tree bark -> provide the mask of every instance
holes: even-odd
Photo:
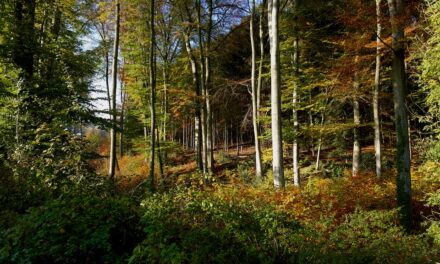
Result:
[[[353,99],[353,118],[355,126],[353,130],[353,149],[352,172],[352,176],[354,177],[358,176],[360,166],[361,150],[359,135],[359,130],[358,126],[360,125],[360,112],[358,96],[359,90],[359,86],[358,73],[356,69],[355,69],[353,85],[354,92]],[[356,56],[355,63],[357,66],[359,58],[360,57]]]
[[[160,178],[159,181],[164,179],[164,166],[162,156],[161,154],[160,139],[159,131],[156,127],[156,138],[157,148],[157,152],[159,163],[159,174]]]
[[[115,175],[116,161],[116,122],[117,117],[116,108],[116,99],[117,83],[118,61],[119,44],[120,10],[120,5],[119,0],[115,0],[115,5],[116,9],[115,14],[115,35],[113,51],[112,76],[112,92],[111,118],[112,122],[110,132],[110,152],[109,173],[109,177],[113,180]]]
[[[264,25],[263,25],[265,13],[264,11],[266,7],[266,1],[268,0],[263,0],[259,17],[259,39],[260,53],[260,57],[258,71],[257,92],[257,122],[259,127],[260,125],[260,112],[259,112],[261,101],[261,95],[260,97],[263,81],[263,70],[265,53],[264,48]]]
[[[294,84],[293,95],[293,100],[292,104],[293,110],[293,128],[294,132],[293,149],[293,182],[295,186],[300,186],[300,171],[298,159],[299,159],[299,153],[298,140],[299,128],[297,107],[298,97],[299,68],[299,29],[298,12],[299,12],[298,8],[299,0],[294,0],[295,20],[295,35],[294,46],[293,63],[295,74],[296,79]]]
[[[124,142],[125,124],[124,126],[125,114],[126,96],[127,96],[125,91],[122,90],[124,90],[121,86],[121,105],[120,124],[120,132],[119,147],[120,157],[123,157],[124,155]]]
[[[270,14],[269,18],[271,21],[269,29],[271,38],[270,46],[271,64],[271,104],[272,138],[273,160],[273,169],[274,185],[276,189],[283,189],[285,186],[283,166],[283,154],[282,131],[281,106],[280,72],[280,61],[279,38],[278,30],[279,8],[279,0],[269,0],[269,5],[271,8],[267,11]]]
[[[251,88],[252,94],[251,92],[252,100],[252,117],[254,137],[255,155],[255,164],[256,176],[257,180],[261,180],[262,176],[261,156],[261,152],[259,136],[258,115],[259,110],[258,107],[258,96],[259,94],[257,90],[258,88],[256,85],[255,75],[256,73],[256,52],[254,32],[254,28],[255,4],[255,0],[252,0],[251,8],[252,8],[250,20],[250,37],[252,54],[251,67]]]
[[[207,136],[206,138],[207,158],[206,156],[207,162],[207,171],[210,175],[212,172],[214,160],[213,155],[213,145],[212,128],[213,124],[212,119],[212,114],[210,98],[211,78],[211,60],[210,56],[211,44],[212,25],[213,5],[212,0],[207,0],[208,8],[208,20],[206,38],[205,66],[205,93],[206,115],[206,132]]]
[[[202,137],[202,131],[200,127],[201,112],[201,108],[199,100],[197,100],[196,105],[196,114],[194,122],[194,128],[195,132],[194,139],[194,144],[196,152],[196,158],[199,170],[203,171],[202,150],[202,146],[200,141]],[[189,32],[187,31],[183,33],[185,46],[191,66],[191,69],[193,77],[193,82],[197,97],[199,98],[201,94],[200,89],[199,77],[199,73],[197,65],[196,60],[192,51],[190,40]]]
[[[374,127],[374,141],[375,153],[376,175],[377,177],[381,177],[381,166],[382,168],[381,159],[381,134],[380,125],[379,102],[380,85],[381,83],[380,78],[381,78],[380,74],[381,68],[381,52],[380,41],[382,28],[381,21],[381,4],[382,0],[376,0],[376,9],[377,31],[377,36],[376,61],[375,78],[375,82],[373,94],[373,105]]]
[[[150,119],[151,125],[150,151],[149,176],[148,180],[151,188],[154,188],[154,180],[155,158],[156,136],[156,113],[155,109],[156,97],[156,83],[155,62],[156,64],[155,55],[155,37],[156,39],[155,30],[155,0],[151,0],[150,5],[150,51],[149,64],[150,86]]]
[[[168,80],[167,71],[167,64],[165,61],[163,68],[162,75],[163,73],[163,101],[164,99],[163,104],[163,135],[162,140],[165,141],[166,141],[167,126],[168,110],[168,91],[167,84]]]
[[[392,79],[394,99],[395,123],[397,137],[396,144],[397,151],[396,155],[397,163],[397,204],[400,209],[400,217],[401,223],[408,232],[411,228],[412,224],[411,188],[410,159],[410,153],[408,129],[408,119],[406,106],[407,88],[407,80],[405,68],[404,27],[402,20],[405,9],[403,0],[388,0],[389,10],[392,28],[392,47],[393,51],[392,56]]]
[[[320,132],[319,135],[318,143],[318,147],[316,156],[315,171],[317,171],[319,170],[320,158],[322,146],[322,132]],[[321,112],[321,126],[325,125],[324,124],[325,118],[325,113],[323,112]]]

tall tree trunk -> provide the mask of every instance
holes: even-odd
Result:
[[[184,119],[182,125],[182,138],[183,144],[182,144],[184,149],[186,150],[187,146],[187,140],[186,142],[187,136],[186,131],[187,133],[186,119]]]
[[[157,150],[157,154],[159,162],[159,172],[160,180],[163,180],[164,178],[164,166],[162,157],[161,153],[159,129],[156,128],[156,136]]]
[[[209,138],[208,129],[208,119],[207,106],[206,75],[204,42],[202,32],[202,16],[201,18],[202,0],[197,0],[197,28],[199,43],[199,51],[200,75],[200,88],[202,96],[201,118],[202,140],[202,147],[203,173],[205,181],[207,179],[205,174],[211,169],[208,166],[208,136]]]
[[[148,180],[152,189],[154,186],[154,180],[155,158],[156,136],[156,113],[155,109],[156,97],[156,83],[155,62],[156,64],[155,55],[155,37],[156,39],[155,30],[155,0],[151,0],[150,5],[150,51],[149,64],[150,86],[150,119],[151,125],[150,152],[149,177]]]
[[[120,11],[120,5],[119,0],[115,0],[115,5],[116,9],[115,14],[115,34],[113,52],[112,75],[112,93],[111,118],[112,122],[110,132],[110,152],[109,173],[109,177],[113,180],[115,175],[116,161],[116,122],[117,117],[116,108],[116,98],[117,84],[118,62],[119,43]]]
[[[108,51],[106,51],[105,58],[105,81],[106,85],[107,97],[109,112],[110,117],[112,114],[112,102],[110,90],[109,75],[110,74],[109,71],[110,64]]]
[[[410,164],[411,166],[408,127],[408,119],[406,105],[407,89],[406,70],[405,72],[404,24],[402,20],[405,9],[403,0],[388,0],[389,10],[392,28],[392,46],[393,50],[392,59],[392,78],[394,99],[395,123],[397,138],[396,146],[397,150],[397,204],[400,209],[401,224],[409,231],[412,225],[411,187],[411,183]]]
[[[315,151],[314,140],[313,132],[310,136],[310,149],[312,157],[316,156],[315,155]],[[309,126],[312,127],[313,127],[314,124],[313,119],[312,113],[310,110],[308,114],[309,118]],[[310,104],[311,100],[311,98],[309,101]]]
[[[212,0],[208,0],[208,19],[206,43],[205,66],[206,75],[205,76],[205,100],[206,104],[207,124],[207,164],[208,168],[207,169],[209,173],[212,173],[214,161],[213,150],[214,149],[213,144],[213,115],[211,107],[210,94],[210,90],[212,85],[211,81],[212,77],[211,62],[211,56],[210,58],[211,48],[212,27],[213,5]]]
[[[299,29],[298,12],[299,12],[298,8],[299,0],[294,0],[295,20],[295,35],[294,46],[293,63],[295,74],[296,79],[294,84],[293,97],[293,128],[294,132],[293,149],[293,174],[294,172],[293,178],[295,187],[300,185],[300,171],[298,159],[299,159],[298,134],[299,134],[298,111],[297,112],[298,104],[297,106],[298,98],[298,94],[299,72]]]
[[[144,163],[146,166],[147,162],[148,152],[147,148],[148,144],[148,130],[147,125],[146,114],[143,114],[143,132],[144,136],[145,150],[145,156]],[[143,87],[146,88],[146,85]]]
[[[119,147],[120,157],[123,157],[124,155],[124,142],[125,124],[124,126],[125,114],[126,96],[127,96],[125,91],[124,90],[122,86],[121,89],[121,105],[120,124],[120,132]]]
[[[168,80],[167,71],[167,64],[165,63],[162,69],[163,79],[163,124],[163,132],[162,130],[163,135],[162,140],[165,141],[166,141],[167,126],[168,110],[168,93],[167,84]]]
[[[358,126],[360,125],[360,112],[358,96],[359,90],[359,83],[357,70],[355,69],[353,85],[354,92],[353,99],[353,118],[355,126],[353,130],[353,149],[352,172],[352,176],[354,177],[358,176],[360,164],[361,154],[361,149],[359,135],[359,130]],[[359,56],[356,56],[355,63],[357,65],[359,60]]]
[[[256,176],[257,180],[261,180],[262,176],[261,156],[261,152],[259,136],[258,117],[258,111],[259,113],[258,104],[258,94],[255,77],[256,71],[256,52],[254,32],[254,23],[255,9],[256,11],[255,4],[255,0],[252,0],[252,7],[251,5],[252,10],[250,20],[250,36],[252,55],[251,75],[252,105],[252,117],[254,137],[255,155],[255,164]]]
[[[189,118],[189,145],[190,149],[193,149],[194,147],[193,142],[194,144],[193,137],[194,133],[193,132],[193,125],[192,118]]]
[[[380,41],[382,28],[381,23],[381,4],[382,0],[376,0],[376,9],[377,31],[377,39],[376,58],[375,81],[374,89],[373,94],[373,105],[374,127],[374,141],[375,153],[376,175],[377,177],[381,177],[381,168],[382,167],[381,160],[381,134],[380,125],[379,102],[380,85],[381,83],[380,79],[381,61],[381,52]]]
[[[273,161],[273,169],[274,185],[276,189],[281,189],[285,187],[283,164],[283,154],[282,131],[281,106],[281,97],[280,74],[280,61],[279,38],[278,30],[279,10],[279,0],[269,0],[271,9],[268,10],[269,16],[271,20],[270,27],[269,27],[271,39],[270,45],[271,63],[271,114]]]
[[[224,151],[227,152],[228,152],[228,141],[229,143],[228,136],[228,128],[226,120],[225,119],[224,126]]]
[[[258,127],[260,124],[260,112],[259,112],[261,101],[261,95],[260,97],[263,81],[263,70],[265,54],[264,45],[264,24],[263,26],[265,14],[264,10],[265,10],[267,4],[266,3],[267,0],[263,0],[261,7],[261,10],[259,16],[259,37],[260,57],[258,71],[257,92],[257,119]]]
[[[240,154],[239,141],[240,127],[239,122],[236,127],[236,152],[237,158]]]
[[[199,100],[197,100],[196,105],[196,114],[194,122],[194,126],[195,134],[194,142],[196,153],[196,158],[199,170],[203,171],[202,148],[201,142],[202,136],[202,131],[200,126],[201,112],[201,106]],[[195,87],[196,94],[199,99],[201,93],[200,91],[199,72],[194,54],[193,55],[190,39],[190,33],[187,31],[183,33],[185,46],[191,66],[191,69],[193,77],[193,83]]]

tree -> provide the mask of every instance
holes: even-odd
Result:
[[[150,143],[150,152],[149,173],[149,177],[148,179],[151,187],[153,187],[154,181],[155,158],[156,142],[156,138],[158,134],[156,130],[156,112],[155,108],[156,98],[156,64],[155,51],[156,47],[155,19],[155,0],[150,0],[150,41],[149,64],[150,88],[150,130],[151,134]]]
[[[183,41],[190,64],[191,65],[192,79],[197,98],[197,100],[195,103],[195,140],[196,158],[198,167],[202,172],[204,169],[203,155],[202,130],[201,124],[202,118],[202,106],[198,99],[202,93],[200,85],[200,73],[191,43],[191,37],[192,29],[191,24],[194,22],[190,13],[189,8],[185,3],[184,6],[180,12],[182,23],[186,22],[182,31]]]
[[[397,204],[400,209],[400,216],[401,222],[406,230],[410,230],[412,225],[411,187],[411,174],[410,170],[411,166],[408,127],[408,118],[406,105],[407,87],[407,80],[405,66],[405,46],[404,25],[403,20],[405,8],[404,0],[388,0],[389,11],[390,15],[392,30],[392,78],[396,133],[396,140],[397,182]]]
[[[272,161],[274,182],[275,188],[280,189],[285,188],[283,165],[283,154],[282,131],[281,102],[280,58],[278,27],[279,11],[279,0],[269,0],[269,6],[268,10],[269,18],[270,53],[271,61],[271,98],[272,142],[273,159]]]
[[[352,173],[353,177],[358,176],[360,164],[361,154],[361,150],[359,134],[360,117],[359,98],[358,100],[359,94],[359,78],[358,73],[356,68],[355,70],[353,84],[354,95],[353,96],[353,120],[355,126],[353,130],[353,152],[352,169]],[[355,62],[355,66],[358,66],[359,62],[359,57],[360,56],[356,55]]]
[[[295,30],[293,58],[293,63],[292,61],[294,67],[296,80],[294,84],[293,93],[292,95],[293,121],[294,138],[293,143],[293,159],[294,185],[299,187],[300,183],[300,171],[298,159],[299,159],[299,153],[298,138],[299,133],[298,112],[297,107],[298,109],[298,104],[299,88],[298,90],[299,82],[299,70],[300,65],[299,60],[300,53],[299,52],[299,22],[298,18],[299,14],[299,0],[295,0],[293,6],[294,4],[295,19],[294,17],[295,26]]]
[[[116,99],[117,101],[116,94],[117,89],[118,67],[119,41],[120,21],[120,4],[119,0],[115,0],[115,33],[113,49],[112,77],[112,85],[111,104],[112,102],[111,109],[111,118],[112,122],[110,132],[110,147],[109,170],[109,177],[113,179],[115,175],[116,163],[116,134],[117,122]]]
[[[377,32],[376,41],[377,45],[376,50],[376,54],[375,77],[373,95],[373,105],[374,127],[374,139],[375,155],[376,173],[377,177],[381,176],[382,165],[381,161],[382,157],[381,150],[381,135],[380,126],[379,103],[379,97],[381,82],[381,75],[380,77],[381,69],[381,34],[382,30],[381,19],[381,6],[382,0],[376,0],[376,16]]]
[[[258,114],[259,110],[258,105],[258,99],[259,93],[257,89],[259,88],[256,82],[256,50],[254,28],[254,21],[255,17],[256,9],[255,1],[253,0],[250,5],[251,9],[250,24],[250,35],[252,55],[251,60],[251,85],[252,107],[252,119],[254,136],[255,156],[255,160],[256,178],[260,180],[262,176],[261,155],[261,151],[259,135]],[[259,74],[261,75],[261,71]]]

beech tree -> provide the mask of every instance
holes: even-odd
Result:
[[[156,88],[156,60],[155,56],[156,44],[155,19],[155,0],[150,0],[150,19],[149,23],[150,29],[150,39],[149,62],[149,70],[150,92],[150,123],[151,121],[150,130],[151,135],[150,138],[150,152],[149,175],[149,181],[151,186],[153,186],[154,182],[155,159],[156,141],[157,136],[156,125]]]
[[[271,69],[271,95],[272,141],[273,160],[272,160],[274,184],[277,189],[281,189],[285,187],[284,175],[283,158],[282,126],[281,105],[280,61],[279,38],[278,28],[279,10],[279,0],[269,0],[268,15],[269,13],[269,25]]]
[[[392,30],[392,82],[394,98],[395,123],[396,131],[396,139],[397,179],[397,203],[400,208],[401,220],[403,226],[408,230],[412,227],[411,186],[411,166],[410,151],[408,129],[408,121],[406,97],[408,92],[407,89],[407,80],[405,66],[405,47],[404,22],[403,20],[404,16],[405,4],[403,0],[388,0],[389,11],[390,15]]]
[[[116,98],[118,75],[119,39],[120,17],[120,4],[119,0],[115,0],[115,34],[113,48],[112,78],[111,103],[110,113],[112,125],[110,131],[110,147],[109,170],[109,177],[113,179],[115,175],[116,163],[116,139],[117,117],[116,104],[117,96]]]
[[[381,0],[376,0],[376,41],[377,45],[376,50],[375,80],[374,82],[373,101],[374,130],[374,141],[375,153],[376,175],[381,178],[382,165],[381,138],[380,124],[379,107],[379,98],[381,83],[381,49],[382,23]]]
[[[256,175],[257,179],[261,179],[262,175],[261,152],[260,142],[259,135],[259,124],[258,120],[259,104],[259,89],[261,89],[261,81],[260,76],[263,72],[259,71],[259,84],[256,83],[256,67],[257,59],[255,38],[254,27],[254,23],[256,12],[256,6],[255,1],[252,1],[250,5],[251,12],[249,29],[250,27],[250,37],[252,54],[251,63],[251,85],[252,107],[252,117],[254,137],[255,155],[255,163]],[[264,47],[260,48],[260,52],[264,51]],[[260,38],[263,38],[262,34],[260,34]]]

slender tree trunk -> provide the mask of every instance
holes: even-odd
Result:
[[[192,118],[189,119],[190,125],[190,146],[192,151],[195,151],[194,144],[194,122]]]
[[[110,91],[109,74],[109,70],[110,64],[108,51],[106,51],[105,60],[105,77],[107,96],[109,112],[110,117],[112,113],[112,101]]]
[[[279,0],[269,0],[271,8],[267,11],[270,14],[269,19],[271,19],[270,27],[269,27],[271,39],[270,45],[271,55],[271,103],[272,135],[273,163],[273,169],[274,185],[276,189],[283,189],[285,186],[283,166],[283,154],[282,131],[281,106],[281,97],[280,74],[280,60],[279,39],[278,30],[279,8]]]
[[[149,64],[150,86],[150,117],[151,125],[150,152],[149,179],[148,180],[150,184],[151,188],[154,188],[154,177],[155,161],[156,133],[156,112],[155,108],[156,98],[156,83],[155,62],[156,64],[155,55],[155,37],[156,39],[155,30],[155,0],[151,0],[150,5],[150,53]]]
[[[320,132],[319,135],[318,143],[318,147],[316,156],[315,171],[319,171],[320,157],[322,145],[322,132]],[[325,118],[325,116],[324,112],[321,112],[321,126],[325,125],[324,124]]]
[[[199,170],[203,171],[202,148],[201,142],[202,136],[202,131],[200,126],[201,112],[201,107],[198,99],[196,105],[196,114],[194,122],[195,137],[194,142],[195,142],[196,158]],[[201,94],[200,89],[199,77],[199,73],[195,57],[194,57],[191,46],[189,32],[184,32],[184,39],[185,45],[190,63],[193,76],[193,84],[194,84],[197,97],[199,98]]]
[[[259,39],[260,57],[258,71],[257,92],[257,119],[258,127],[260,124],[260,111],[259,113],[261,102],[261,95],[260,97],[263,81],[263,70],[265,53],[264,46],[264,24],[263,26],[265,13],[264,11],[267,4],[266,3],[267,0],[263,0],[261,7],[261,11],[259,17]]]
[[[392,57],[392,78],[394,99],[395,121],[397,140],[396,144],[397,150],[397,204],[400,209],[401,223],[408,232],[411,228],[412,224],[411,187],[411,183],[410,164],[411,166],[408,127],[408,118],[406,106],[407,88],[407,79],[405,69],[404,24],[402,20],[405,10],[404,0],[388,0],[389,10],[392,28],[392,46],[393,50]]]
[[[148,152],[147,148],[148,144],[148,132],[146,116],[144,113],[143,118],[143,132],[144,136],[145,150],[145,156],[144,163],[147,164]]]
[[[207,167],[208,173],[212,173],[214,161],[213,150],[213,115],[211,107],[210,94],[212,73],[211,68],[211,59],[210,55],[211,49],[212,19],[213,13],[213,5],[212,0],[208,0],[208,20],[207,31],[205,65],[205,69],[206,73],[205,78],[205,100],[206,104],[207,124]]]
[[[359,172],[361,153],[361,149],[359,135],[359,130],[358,126],[360,125],[360,111],[358,98],[359,88],[359,83],[357,70],[355,70],[354,76],[353,87],[354,91],[353,100],[353,114],[354,124],[355,126],[353,130],[353,151],[352,172],[352,176],[355,177],[357,176]],[[355,63],[357,66],[358,62],[359,58],[360,57],[356,56]]]
[[[258,104],[258,96],[259,94],[257,90],[258,88],[255,81],[256,67],[256,52],[254,32],[254,26],[255,4],[255,0],[252,0],[252,10],[250,20],[250,36],[252,55],[251,75],[252,105],[252,116],[254,137],[255,155],[255,164],[256,176],[257,180],[261,180],[262,176],[261,156],[261,152],[259,136],[258,117],[258,111],[259,113]]]
[[[314,139],[313,132],[310,136],[311,137],[310,140],[311,150],[310,148],[311,152],[313,158],[315,156],[315,152]],[[309,123],[310,127],[313,127],[314,123],[313,120],[313,116],[311,111],[310,110],[308,114],[309,118]],[[311,103],[311,94],[310,96],[309,103]]]
[[[156,136],[157,150],[157,154],[159,162],[159,170],[160,180],[163,180],[164,178],[164,171],[163,167],[164,167],[163,161],[161,153],[160,140],[159,130],[156,127]]]
[[[163,105],[164,105],[163,112],[163,141],[166,141],[167,126],[168,110],[168,92],[167,85],[168,79],[167,72],[167,68],[166,63],[163,68],[162,75],[163,73],[163,95],[164,93],[163,100],[164,100]]]
[[[227,152],[228,150],[228,130],[227,123],[225,120],[224,127],[224,151]]]
[[[237,158],[240,154],[239,143],[239,141],[240,128],[239,124],[237,124],[236,129],[236,148]]]
[[[380,124],[379,103],[380,83],[381,83],[380,79],[381,63],[381,52],[380,41],[382,28],[381,23],[381,4],[382,0],[376,0],[376,8],[377,30],[377,39],[376,58],[375,81],[374,89],[373,94],[373,105],[374,127],[374,142],[375,152],[376,174],[377,177],[381,177],[381,166],[382,168],[381,159],[381,135]]]
[[[214,153],[216,149],[216,121],[215,110],[213,109],[211,109],[211,123],[212,121],[211,128],[211,139],[212,155],[212,159],[214,159]],[[214,166],[214,163],[211,164]]]
[[[203,175],[206,182],[206,174],[210,169],[208,162],[208,143],[209,139],[208,126],[208,118],[209,120],[207,109],[207,98],[206,75],[204,42],[202,32],[202,22],[201,13],[202,5],[201,0],[197,0],[197,27],[199,43],[199,51],[200,73],[200,91],[201,89],[203,103],[202,104],[201,120],[202,138],[202,149],[203,171]]]
[[[318,145],[316,157],[315,170],[316,171],[320,170],[319,169],[320,159],[321,150],[322,142],[322,136],[320,136],[318,140]]]
[[[296,78],[293,91],[293,128],[294,132],[293,149],[293,174],[294,172],[293,180],[295,186],[300,186],[300,171],[298,159],[299,159],[299,153],[298,140],[299,128],[297,107],[298,97],[299,70],[299,37],[298,12],[299,12],[298,8],[298,4],[299,0],[294,0],[295,18],[295,36],[294,45],[293,64]]]
[[[124,155],[124,142],[125,124],[124,126],[125,114],[126,96],[127,96],[125,91],[122,90],[125,90],[121,88],[121,105],[120,124],[120,131],[121,129],[119,136],[120,134],[119,145],[120,157],[123,157]]]
[[[117,82],[118,62],[119,40],[119,35],[120,13],[120,5],[119,0],[115,0],[116,10],[115,15],[116,19],[115,22],[115,35],[113,51],[112,77],[112,98],[111,113],[111,117],[112,123],[110,131],[110,152],[109,173],[109,177],[113,180],[115,175],[116,161],[116,122],[117,117],[116,108],[116,100]]]
[[[183,144],[182,144],[184,149],[188,148],[187,147],[187,130],[186,119],[184,119],[182,125],[182,131],[183,137],[182,135],[183,140]]]
[[[229,136],[227,137],[231,139],[230,140],[229,146],[232,148],[234,146],[234,142],[233,131],[234,133],[233,128],[233,124],[231,121],[230,126],[230,130],[229,128],[230,134],[230,138]]]

